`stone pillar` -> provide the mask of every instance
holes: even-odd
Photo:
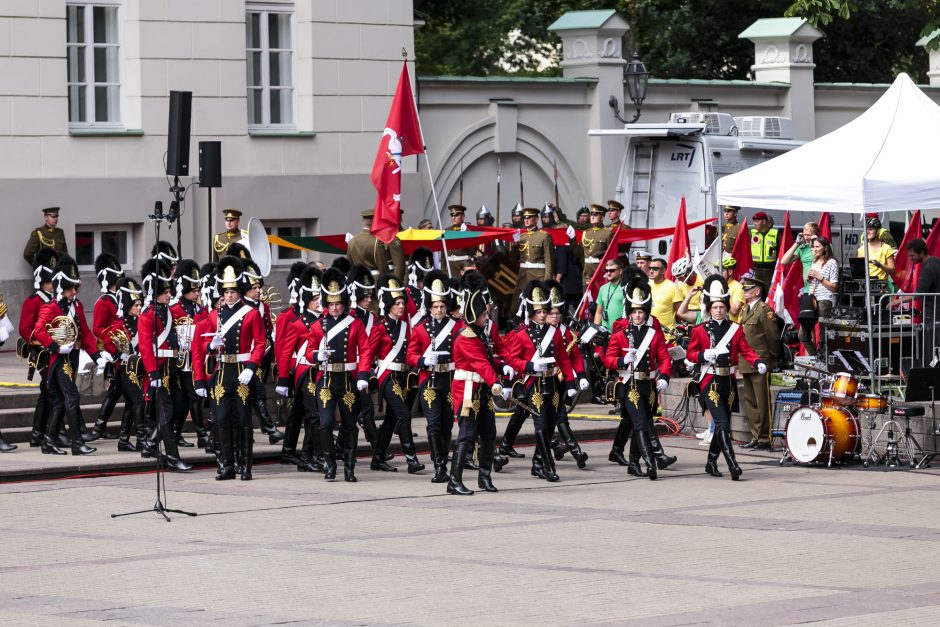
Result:
[[[928,78],[930,86],[940,86],[940,48],[931,49],[927,49],[928,55]],[[932,43],[936,43],[937,39],[940,39],[940,28],[932,33],[920,39],[915,45],[926,48]]]
[[[773,18],[758,20],[738,36],[750,40],[755,44],[755,63],[752,67],[755,81],[785,83],[790,85],[783,108],[783,115],[793,119],[796,137],[805,140],[815,139],[815,116],[813,42],[822,37],[822,33],[802,18]]]
[[[596,79],[596,86],[589,95],[587,123],[589,129],[605,129],[622,128],[607,103],[611,95],[616,96],[623,108],[625,98],[623,41],[630,28],[628,23],[613,10],[574,11],[566,13],[550,26],[549,30],[556,33],[562,40],[563,52],[562,69],[564,78],[579,78]],[[612,138],[596,138],[588,138],[589,179],[586,186],[591,195],[591,202],[603,203],[607,199],[613,198],[618,184],[619,168],[622,160],[623,142]]]

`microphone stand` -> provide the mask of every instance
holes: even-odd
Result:
[[[112,518],[155,512],[161,515],[167,522],[171,522],[171,518],[166,513],[175,513],[192,517],[198,516],[196,513],[183,510],[167,508],[163,502],[166,493],[165,482],[163,475],[163,462],[165,457],[160,450],[160,438],[156,443],[156,500],[152,508],[124,513],[110,514]],[[158,349],[159,335],[157,331],[157,303],[155,299],[155,287],[159,272],[159,264],[155,264],[150,283],[149,291],[153,299],[152,303],[154,320],[153,329],[153,349],[155,358],[159,364]],[[155,226],[156,241],[160,242],[160,224],[165,219],[169,220],[169,216],[164,216],[161,201],[155,203],[154,213],[148,216]],[[157,388],[151,388],[152,394],[151,402],[156,403]],[[159,404],[156,405],[158,430],[160,430]],[[161,497],[161,486],[162,484],[163,497]],[[168,388],[165,393],[169,394]]]

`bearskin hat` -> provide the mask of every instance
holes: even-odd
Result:
[[[170,264],[157,258],[153,258],[146,261],[141,270],[142,284],[147,292],[147,296],[146,303],[149,303],[155,296],[173,288],[173,278]]]
[[[424,302],[428,305],[441,301],[446,301],[450,291],[448,282],[448,278],[446,274],[438,270],[433,270],[425,275],[423,288],[424,296]]]
[[[42,283],[52,281],[53,276],[61,255],[55,250],[51,248],[43,247],[35,254],[33,261],[34,277],[34,289],[39,289]]]
[[[122,318],[129,312],[135,302],[142,302],[143,298],[143,288],[135,279],[128,277],[122,277],[117,282],[118,308],[117,313],[117,317]]]
[[[307,303],[315,298],[320,298],[323,278],[323,273],[318,267],[308,264],[294,282],[297,301],[301,306],[305,307]]]
[[[410,269],[409,276],[409,284],[415,286],[419,282],[424,281],[427,274],[434,270],[433,253],[428,247],[420,246],[411,254],[409,262]]]
[[[110,285],[114,284],[117,280],[124,276],[123,270],[117,257],[111,253],[103,252],[96,257],[94,264],[97,278],[100,285],[102,293],[107,292]]]
[[[563,312],[566,308],[565,294],[562,285],[557,281],[553,279],[545,280],[546,287],[548,288],[551,309],[557,308]]]
[[[488,295],[488,287],[486,279],[482,274],[477,271],[467,271],[461,279],[463,291],[463,308],[465,315],[465,319],[468,323],[476,321],[486,310],[490,303]]]
[[[176,283],[176,297],[179,298],[184,294],[199,290],[201,283],[201,275],[198,263],[192,259],[184,259],[179,261],[174,272],[174,276]]]
[[[346,276],[338,268],[332,267],[323,272],[321,287],[321,298],[324,303],[337,303],[349,304],[349,292],[346,281]]]
[[[56,298],[61,298],[62,290],[75,287],[81,283],[77,262],[70,256],[65,254],[60,256],[51,280],[56,291]]]
[[[332,261],[331,267],[335,268],[344,274],[344,276],[348,274],[352,267],[352,264],[348,257],[344,256],[338,256]]]
[[[448,294],[445,303],[448,312],[452,312],[459,311],[462,316],[463,313],[465,298],[465,293],[463,287],[462,279],[457,277],[447,278]]]
[[[200,266],[200,298],[203,305],[211,308],[219,297],[219,294],[216,288],[215,281],[215,274],[216,263],[210,262]]]
[[[178,260],[178,255],[174,246],[169,242],[164,240],[160,240],[152,246],[151,257],[160,259],[172,265],[176,264]]]
[[[629,317],[630,312],[637,309],[644,310],[649,316],[652,308],[652,293],[648,281],[640,275],[633,277],[623,288],[624,308],[624,317]]]
[[[245,246],[238,242],[232,242],[228,247],[226,251],[226,255],[234,256],[244,261],[252,258],[249,249]]]
[[[307,262],[297,261],[291,265],[287,275],[287,286],[289,298],[288,305],[293,305],[297,303],[298,294],[297,291],[297,282],[302,274],[308,266]]]
[[[243,294],[246,287],[243,277],[245,269],[242,260],[237,257],[230,255],[226,255],[219,260],[216,265],[214,274],[215,278],[216,289],[220,296],[227,289],[234,289]]]
[[[244,291],[246,291],[255,285],[264,286],[264,279],[258,264],[249,258],[243,261],[244,269],[242,279],[245,283]]]
[[[377,286],[379,298],[380,315],[384,316],[392,307],[398,299],[407,300],[406,292],[401,280],[394,274],[388,273],[380,277]]]
[[[352,300],[356,301],[369,295],[374,295],[375,285],[375,281],[369,269],[361,265],[353,265],[347,275],[347,281],[352,298]]]

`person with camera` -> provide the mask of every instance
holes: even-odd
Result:
[[[868,255],[869,261],[868,272],[871,279],[885,281],[895,269],[895,249],[890,245],[884,242],[881,236],[882,222],[876,217],[867,219],[866,228],[866,235],[868,242]],[[859,247],[857,256],[863,258],[865,254],[865,243]]]
[[[813,250],[812,246],[814,241],[819,235],[819,227],[817,223],[813,222],[806,222],[800,235],[783,255],[780,261],[785,265],[791,264],[799,260],[803,267],[803,277],[805,282],[814,258]]]
[[[815,357],[818,353],[814,332],[815,325],[820,317],[829,317],[835,304],[836,294],[838,290],[839,272],[838,263],[834,257],[831,244],[826,238],[820,236],[813,240],[812,249],[814,258],[806,278],[806,285],[800,297],[799,317],[800,329],[800,340],[809,355]]]

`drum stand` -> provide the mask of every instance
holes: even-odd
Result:
[[[927,454],[912,433],[910,426],[910,416],[905,416],[905,427],[901,436],[895,440],[895,431],[901,432],[900,424],[895,420],[888,420],[881,428],[875,438],[868,443],[869,449],[863,460],[863,466],[867,468],[873,462],[877,464],[883,463],[890,468],[897,468],[900,464],[901,457],[905,458],[912,469],[920,469],[929,467],[929,463],[935,454]],[[887,435],[883,456],[878,454],[876,445],[887,429]],[[873,417],[870,421],[870,430],[874,428]]]

